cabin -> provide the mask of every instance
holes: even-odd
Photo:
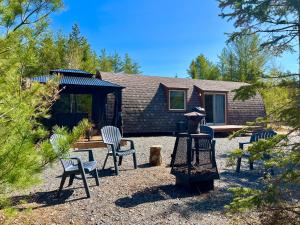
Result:
[[[33,77],[30,81],[42,83],[45,83],[52,79],[56,76],[60,76],[59,83],[60,98],[57,100],[51,108],[51,118],[42,122],[49,128],[53,127],[54,125],[63,126],[71,129],[83,119],[85,118],[94,124],[94,130],[99,134],[101,127],[107,125],[113,125],[122,128],[122,112],[121,114],[122,106],[122,94],[123,86],[102,80],[100,73],[92,74],[82,70],[68,69],[54,69],[56,70],[51,70],[49,74],[40,76]],[[113,107],[110,111],[111,115],[110,121],[107,120],[106,104],[107,94],[114,97]]]
[[[185,123],[185,119],[184,114],[192,111],[196,107],[201,107],[205,109],[206,113],[206,123],[212,127],[217,132],[229,132],[241,129],[246,122],[253,121],[257,118],[265,116],[265,109],[262,98],[259,94],[250,99],[245,101],[233,100],[234,96],[234,90],[244,85],[249,85],[241,82],[214,81],[212,80],[196,80],[185,78],[176,78],[126,74],[120,73],[100,72],[93,74],[81,70],[65,69],[50,70],[49,75],[38,76],[31,79],[44,84],[56,75],[60,75],[59,85],[60,91],[60,99],[56,101],[51,110],[52,117],[46,122],[50,128],[54,125],[65,126],[71,128],[84,118],[88,118],[94,125],[95,130],[99,133],[102,126],[109,125],[119,126],[125,135],[162,134],[171,134],[176,132],[178,123]]]
[[[265,116],[265,108],[262,98],[258,93],[252,98],[245,101],[233,100],[235,94],[233,90],[248,84],[240,82],[217,81],[211,80],[196,80],[185,78],[174,78],[153,76],[137,75],[133,75],[118,73],[101,72],[102,79],[124,87],[122,101],[122,106],[123,132],[126,134],[173,133],[176,129],[176,124],[180,121],[185,121],[184,114],[193,110],[194,107],[203,107],[206,112],[206,122],[214,128],[216,132],[220,131],[229,132],[238,130],[247,122],[254,121],[256,118]],[[109,119],[113,116],[113,108],[114,96],[108,94],[107,99],[107,115]]]

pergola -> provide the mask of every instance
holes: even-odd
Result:
[[[37,82],[44,83],[52,79],[59,74],[61,77],[59,81],[59,87],[61,90],[60,94],[88,94],[92,96],[92,100],[91,121],[95,126],[99,130],[102,126],[107,125],[113,125],[122,128],[122,89],[125,87],[106,81],[102,80],[100,72],[95,75],[82,70],[66,69],[57,69],[55,70],[51,70],[49,75],[40,76],[32,78],[32,80]],[[87,116],[82,113],[68,112],[69,113],[53,114],[52,117],[52,126],[54,124],[67,126],[71,128],[75,125],[82,119]],[[107,95],[113,92],[115,99],[113,117],[112,121],[108,122],[107,119],[106,105],[107,101]]]

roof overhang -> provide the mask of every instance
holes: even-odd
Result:
[[[163,85],[166,89],[171,90],[188,90],[189,88],[184,85],[185,84],[175,83],[161,83],[161,85]]]
[[[206,92],[221,93],[226,93],[230,91],[228,90],[222,89],[221,87],[219,88],[214,88],[208,87],[210,88],[202,87],[197,86],[199,85],[194,85],[194,87],[197,91],[201,93]]]
[[[65,86],[68,85],[84,87],[90,88],[88,87],[96,87],[94,88],[101,87],[99,88],[104,87],[122,89],[126,87],[124,87],[110,82],[95,78],[91,77],[87,77],[65,76],[61,76],[59,80],[59,85]],[[51,80],[55,78],[55,75],[43,75],[45,76],[40,76],[31,78],[32,81],[35,81],[41,83],[46,83]]]

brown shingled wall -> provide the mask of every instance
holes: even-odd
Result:
[[[237,100],[233,101],[234,96],[234,92],[229,92],[228,95],[228,101],[227,122],[228,124],[243,125],[247,122],[252,121],[253,121],[258,117],[264,117],[265,115],[265,108],[261,96],[258,94],[254,97],[250,99],[245,101]]]
[[[200,106],[200,98],[197,89],[194,85],[201,86],[201,81],[197,80],[156,77],[137,75],[131,75],[104,73],[101,73],[103,79],[126,87],[123,91],[123,123],[124,133],[148,133],[171,132],[175,131],[176,123],[181,120],[185,120],[183,114],[186,112],[171,112],[168,110],[167,99],[165,88],[162,84],[171,83],[172,87],[178,85],[179,89],[183,87],[188,88],[187,95],[187,112],[191,111],[195,106]],[[242,102],[233,102],[233,94],[228,92],[228,101],[227,124],[243,124],[247,121],[253,121],[256,117],[264,115],[264,108],[260,96],[257,96],[253,99]],[[213,88],[219,84],[220,88],[219,89],[229,88],[228,85],[236,88],[237,84],[232,82],[223,82],[205,81],[205,86]],[[108,98],[108,105],[112,107],[112,102],[110,98]],[[111,118],[112,111],[110,109],[108,114]]]

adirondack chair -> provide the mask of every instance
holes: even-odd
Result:
[[[69,186],[71,186],[72,185],[76,175],[81,175],[86,193],[86,194],[89,199],[90,195],[89,186],[88,186],[85,174],[86,173],[92,174],[95,179],[97,187],[98,185],[99,187],[99,182],[98,173],[96,165],[98,163],[94,160],[93,151],[90,149],[80,149],[82,150],[77,150],[73,152],[88,152],[89,156],[89,161],[87,162],[82,162],[82,160],[78,157],[68,155],[68,156],[60,158],[60,161],[64,170],[63,172],[61,181],[57,196],[59,198],[65,182],[67,177],[71,177],[69,179]],[[58,151],[58,142],[60,138],[64,138],[64,136],[56,134],[53,134],[50,138],[50,142],[52,146],[55,151]]]
[[[271,138],[277,134],[275,131],[271,130],[260,130],[262,131],[257,131],[253,132],[250,138],[250,141],[248,142],[240,142],[239,144],[239,148],[243,150],[245,145],[248,145],[258,141],[262,139],[266,139]],[[250,170],[253,170],[253,162],[250,158],[250,153],[246,152],[240,157],[238,157],[237,161],[236,172],[240,172],[240,169],[242,157],[246,157],[249,158],[249,166]]]
[[[101,130],[102,137],[103,141],[107,146],[108,151],[105,159],[104,164],[102,169],[104,169],[108,158],[110,156],[114,157],[113,158],[116,176],[117,174],[118,176],[119,172],[118,166],[122,165],[122,160],[124,156],[131,155],[133,156],[134,168],[137,169],[136,152],[135,150],[133,141],[131,140],[122,139],[121,133],[120,132],[118,128],[113,126],[104,126]],[[125,150],[121,148],[121,142],[122,140],[130,143],[130,148]],[[119,164],[117,164],[117,156],[119,159]]]
[[[205,133],[210,135],[213,140],[214,136],[214,132],[212,128],[206,125],[201,125],[200,127],[200,131],[201,133]]]

